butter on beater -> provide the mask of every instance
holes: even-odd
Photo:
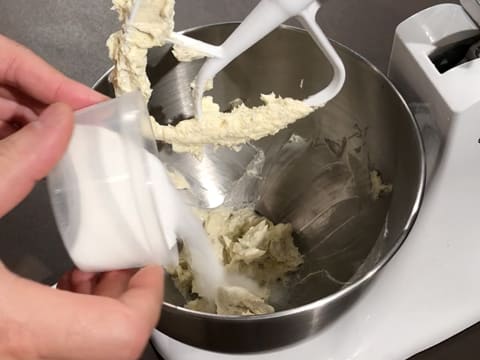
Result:
[[[122,25],[121,30],[111,35],[106,43],[109,50],[109,56],[115,65],[110,75],[109,79],[114,88],[116,97],[129,92],[140,90],[148,103],[151,95],[151,85],[146,72],[148,49],[158,46],[163,46],[174,29],[174,0],[142,0],[133,19],[129,21],[133,6],[134,0],[113,0],[113,9],[117,11]]]
[[[203,98],[203,115],[201,120],[191,119],[181,121],[175,126],[154,124],[154,131],[156,139],[172,144],[174,152],[189,152],[201,157],[204,146],[210,144],[218,146],[225,146],[233,148],[239,145],[244,144],[252,140],[258,140],[266,136],[275,134],[292,123],[312,113],[315,109],[307,105],[302,101],[286,98],[282,98],[272,93],[268,95],[260,95],[264,105],[250,108],[242,104],[234,108],[231,112],[225,113],[221,112],[219,106],[214,102],[212,97],[208,96]]]

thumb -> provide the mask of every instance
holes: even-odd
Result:
[[[33,187],[35,182],[46,176],[62,156],[66,149],[73,129],[73,112],[69,106],[62,104],[53,104],[44,110],[36,121],[31,122],[12,135],[0,141],[0,218],[26,197]]]

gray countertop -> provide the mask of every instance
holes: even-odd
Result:
[[[110,0],[0,0],[0,33],[9,37],[27,46],[69,76],[91,86],[110,66],[105,46],[107,36],[118,28],[116,15],[110,9]],[[16,272],[24,276],[46,283],[52,282],[71,265],[58,236],[49,205],[44,182],[40,182],[29,197],[12,212],[0,220],[0,259]],[[430,0],[329,0],[324,6],[318,19],[328,36],[344,44],[363,55],[381,70],[385,71],[387,64],[395,27],[405,18],[426,7],[446,1]],[[176,30],[209,23],[242,19],[258,0],[176,0]],[[415,357],[415,359],[474,359],[479,352],[480,328],[473,328],[426,352]],[[147,348],[144,359],[157,359],[151,348]]]

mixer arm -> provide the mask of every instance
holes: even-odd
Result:
[[[211,79],[237,57],[280,25],[291,17],[297,16],[330,62],[333,68],[333,77],[330,84],[324,89],[306,99],[306,104],[310,106],[323,106],[340,91],[345,80],[345,68],[340,58],[316,22],[315,17],[321,5],[315,0],[262,0],[220,47],[220,56],[207,59],[197,76],[194,90],[195,112],[196,117],[200,120],[202,112],[201,102],[206,84]]]

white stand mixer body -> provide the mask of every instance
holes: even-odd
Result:
[[[389,70],[389,75],[407,100],[423,104],[430,112],[426,117],[437,124],[422,123],[421,128],[440,128],[440,138],[426,138],[427,154],[439,147],[438,139],[444,139],[441,155],[431,176],[419,217],[403,246],[369,286],[359,300],[335,322],[313,337],[294,346],[261,354],[239,355],[212,353],[180,343],[157,331],[153,335],[154,345],[166,360],[202,360],[248,358],[262,360],[318,359],[341,360],[350,359],[367,360],[404,359],[446,339],[480,320],[480,214],[480,115],[480,59],[473,60],[440,74],[429,57],[433,50],[479,33],[478,28],[461,6],[452,4],[436,5],[416,14],[399,25],[396,32]]]

